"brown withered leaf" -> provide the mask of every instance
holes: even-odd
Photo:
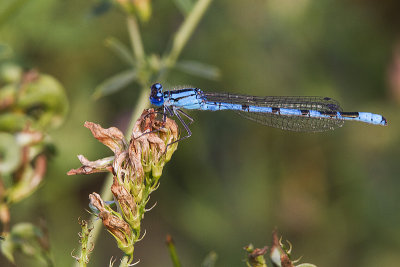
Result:
[[[45,155],[43,154],[42,154],[38,156],[37,157],[34,163],[34,174],[31,179],[30,184],[31,188],[34,188],[38,186],[43,179],[47,169],[47,159]]]
[[[281,266],[284,267],[295,267],[291,261],[286,253],[282,253],[284,254],[281,254]]]
[[[135,201],[133,197],[128,190],[119,183],[118,178],[114,175],[113,181],[113,185],[111,186],[111,190],[115,198],[118,202],[125,216],[130,216],[130,212],[134,216],[136,216],[137,210]]]
[[[93,193],[89,195],[90,204],[97,208],[100,212],[105,211],[106,211],[105,207],[105,203],[104,202],[101,198],[100,195],[94,192]]]
[[[255,248],[250,254],[251,257],[254,258],[258,257],[259,256],[265,255],[268,249],[268,247],[266,246],[260,249],[261,248]]]
[[[167,143],[170,143],[174,140],[172,139],[177,139],[179,135],[179,128],[175,121],[171,119],[167,118],[166,122],[165,123],[165,128],[170,130],[171,131],[171,135]]]
[[[166,149],[165,140],[159,137],[159,134],[169,130],[165,126],[165,124],[163,128],[163,122],[156,119],[156,116],[153,109],[147,109],[149,110],[144,110],[139,120],[136,122],[132,132],[132,138],[130,144],[129,151],[129,155],[132,162],[135,167],[140,167],[141,165],[142,151],[149,151],[151,147],[153,155],[157,158],[164,153],[165,149]],[[172,124],[170,119],[168,117],[165,123]],[[156,131],[158,132],[151,132]]]
[[[131,231],[128,223],[127,223],[116,216],[107,211],[104,211],[99,213],[99,218],[102,219],[103,224],[107,229],[109,231],[115,236],[125,245],[129,243],[127,239],[127,237],[131,236]]]
[[[154,109],[145,109],[142,113],[140,117],[136,122],[134,126],[134,128],[132,134],[143,134],[141,133],[152,131],[154,128],[154,123],[156,120],[156,114],[154,111]]]
[[[84,125],[86,128],[90,129],[94,137],[107,146],[115,153],[117,153],[123,151],[127,146],[123,133],[117,128],[115,127],[111,127],[107,129],[102,128],[100,125],[92,122],[91,122],[86,121]]]
[[[112,172],[112,165],[114,158],[114,156],[112,156],[101,159],[94,161],[90,161],[87,159],[82,155],[78,155],[78,159],[79,159],[83,166],[77,169],[72,169],[66,173],[68,174],[66,175],[88,174],[102,172]]]
[[[114,161],[112,164],[113,170],[113,174],[120,178],[122,183],[127,177],[131,176],[129,174],[133,171],[131,165],[130,161],[129,163],[128,153],[124,151],[120,153],[116,153]]]
[[[3,233],[9,232],[10,230],[10,214],[9,207],[6,205],[1,205],[0,208],[0,221],[2,225],[2,229]]]
[[[277,230],[274,230],[272,234],[273,240],[273,244],[271,248],[271,260],[272,258],[274,253],[279,253],[280,261],[282,267],[295,267],[287,254],[282,247],[278,237]]]
[[[130,162],[132,165],[132,169],[135,170],[135,176],[131,178],[139,179],[143,177],[144,177],[144,171],[141,159],[142,159],[142,153],[143,149],[142,145],[142,141],[132,139],[130,143],[128,152],[129,156]],[[143,181],[139,180],[141,181],[137,181],[135,182],[140,183]]]
[[[90,203],[100,211],[98,216],[102,221],[103,225],[120,241],[125,245],[127,245],[131,242],[127,239],[132,237],[132,233],[129,224],[124,221],[117,216],[112,214],[109,210],[106,209],[104,201],[101,198],[99,194],[94,192],[89,195]]]

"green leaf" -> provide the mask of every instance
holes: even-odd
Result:
[[[177,254],[176,249],[171,236],[168,235],[167,238],[167,244],[171,259],[172,262],[174,267],[181,267],[181,264],[179,258]]]
[[[0,244],[1,252],[6,259],[7,257],[7,260],[13,263],[15,263],[14,257],[13,254],[16,249],[16,247],[9,236],[7,236]]]
[[[26,115],[33,119],[40,128],[45,128],[50,127],[54,128],[59,126],[63,121],[68,110],[68,100],[63,87],[56,79],[49,75],[43,74],[39,74],[38,77],[28,82],[24,85],[24,89],[20,91],[16,105],[20,109],[24,110]]]
[[[214,267],[218,257],[216,253],[213,251],[211,251],[205,258],[201,265],[201,267]]]
[[[132,82],[137,79],[137,72],[134,70],[130,69],[121,72],[107,79],[97,86],[94,93],[93,92],[93,97],[96,99],[100,98],[100,97],[114,93],[120,90]]]
[[[2,132],[0,132],[0,158],[1,156],[0,165],[0,173],[7,174],[12,172],[19,166],[21,158],[21,150],[19,146],[16,141],[14,136],[10,134]]]
[[[23,69],[19,66],[13,63],[5,63],[0,66],[0,80],[5,82],[6,83],[14,83],[19,82],[23,74]],[[2,57],[1,45],[0,43],[0,61]]]
[[[0,43],[0,60],[8,59],[12,55],[12,51],[11,47],[6,44],[2,43]]]
[[[13,226],[10,233],[6,236],[5,240],[0,243],[1,247],[1,252],[9,261],[14,262],[14,258],[13,254],[16,252],[21,252],[27,255],[43,260],[43,248],[40,247],[39,240],[44,236],[41,230],[35,226],[29,223],[20,223]]]
[[[117,39],[112,37],[110,37],[106,39],[105,42],[106,47],[110,48],[116,55],[124,61],[131,66],[135,66],[135,60],[132,53],[128,48],[128,47],[121,42]]]
[[[219,79],[220,75],[220,72],[218,68],[214,66],[210,65],[209,65],[195,61],[190,61],[186,60],[188,61],[181,61],[176,64],[176,68],[183,72],[196,76],[197,76],[211,80],[215,80]]]
[[[192,0],[174,0],[175,4],[181,12],[182,14],[186,16],[192,9],[194,5],[194,1]]]
[[[14,132],[21,131],[25,128],[28,122],[33,122],[25,114],[19,113],[5,113],[0,115],[0,131]]]

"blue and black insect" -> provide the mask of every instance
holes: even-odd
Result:
[[[269,96],[263,97],[225,93],[221,93],[205,92],[198,88],[187,88],[165,91],[160,83],[156,83],[151,86],[150,103],[163,109],[164,114],[175,115],[179,120],[187,131],[187,136],[180,139],[191,137],[191,132],[181,115],[185,116],[192,123],[193,119],[181,109],[190,109],[216,111],[219,110],[232,110],[246,118],[261,124],[285,130],[305,132],[320,132],[335,129],[342,126],[345,121],[358,121],[370,124],[379,125],[387,125],[386,119],[380,115],[367,112],[344,112],[337,101],[328,97],[278,96]]]

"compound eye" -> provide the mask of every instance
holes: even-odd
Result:
[[[155,90],[160,91],[162,90],[162,85],[160,83],[156,83],[151,86],[151,90]]]

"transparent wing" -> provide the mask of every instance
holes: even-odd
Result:
[[[342,109],[336,100],[326,97],[313,97],[291,96],[274,96],[262,97],[232,94],[228,93],[212,93],[202,92],[206,101],[222,103],[235,104],[264,107],[293,109],[302,110],[312,110],[322,112],[342,112]],[[275,113],[249,112],[245,110],[235,111],[235,112],[248,119],[264,125],[286,130],[310,132],[317,132],[331,130],[342,126],[344,121],[335,117],[331,118],[321,118],[305,116],[282,115]]]
[[[331,130],[338,128],[343,126],[344,121],[340,119],[324,118],[307,117],[299,116],[294,116],[280,115],[269,113],[260,113],[240,111],[235,111],[240,115],[248,119],[264,125],[285,130],[297,131],[304,132],[319,132]]]

